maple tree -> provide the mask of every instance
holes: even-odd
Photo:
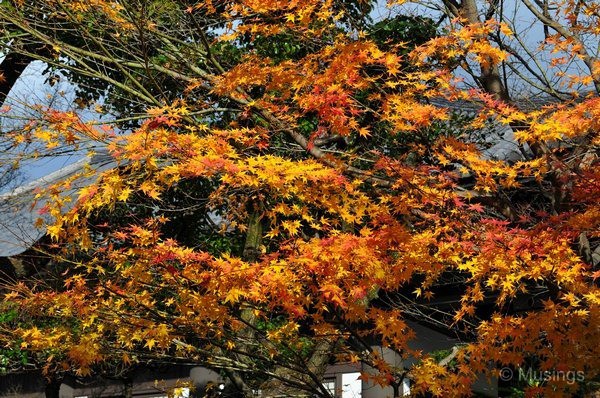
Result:
[[[48,0],[2,2],[0,18],[9,33],[27,46],[11,45],[10,50],[44,61],[79,84],[86,103],[109,89],[104,109],[118,115],[113,127],[81,122],[76,113],[45,109],[41,118],[10,134],[17,144],[32,140],[49,149],[62,146],[82,148],[92,141],[112,154],[116,167],[102,173],[89,168],[40,194],[52,199],[43,211],[54,219],[46,228],[53,245],[41,249],[66,267],[61,283],[20,282],[4,297],[3,312],[12,314],[2,324],[4,342],[43,363],[47,373],[70,371],[84,376],[108,364],[153,361],[191,361],[223,372],[242,395],[259,388],[269,393],[330,395],[320,381],[327,365],[334,361],[362,362],[372,368],[362,379],[398,390],[404,378],[411,378],[415,395],[466,396],[479,373],[497,377],[500,367],[533,366],[541,371],[584,372],[584,380],[551,379],[526,389],[533,396],[569,396],[590,386],[598,377],[600,297],[597,253],[600,218],[598,160],[598,58],[594,51],[600,5],[571,0],[521,2],[546,29],[542,49],[554,57],[543,72],[517,67],[536,55],[513,45],[522,42],[517,24],[506,20],[501,1],[451,0],[427,3],[447,14],[445,29],[437,28],[432,18],[399,15],[373,25],[366,16],[372,5],[362,1],[170,1]],[[409,347],[414,336],[406,320],[426,322],[461,336],[465,341],[441,361]],[[486,155],[480,134],[504,128],[512,131],[523,157],[509,161]],[[559,99],[531,109],[516,101],[507,67],[533,88]],[[410,369],[395,368],[384,360],[374,342],[391,349],[404,359],[418,358]],[[441,309],[436,301],[451,279],[456,305]],[[77,179],[98,178],[71,198],[68,190]],[[584,69],[569,73],[574,64]]]

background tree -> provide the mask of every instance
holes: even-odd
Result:
[[[66,368],[85,375],[104,364],[155,361],[191,361],[224,372],[241,395],[259,388],[269,393],[329,396],[320,381],[327,365],[334,361],[362,362],[374,369],[362,378],[398,389],[405,376],[413,380],[416,394],[467,395],[475,375],[507,366],[533,366],[544,371],[583,372],[585,380],[550,379],[528,392],[568,396],[590,387],[598,371],[598,294],[596,252],[599,219],[597,202],[598,100],[595,95],[531,110],[514,99],[509,70],[562,99],[554,87],[563,80],[546,79],[533,68],[522,73],[523,53],[512,49],[511,40],[519,40],[517,25],[508,23],[503,2],[430,2],[428,6],[448,14],[442,29],[425,16],[396,16],[373,25],[366,15],[371,6],[364,3],[304,0],[295,2],[226,1],[214,2],[45,1],[15,2],[0,9],[3,24],[30,47],[11,45],[11,50],[48,63],[58,73],[80,84],[85,102],[106,96],[105,106],[116,116],[119,133],[51,109],[14,139],[30,136],[48,146],[94,141],[104,145],[119,165],[82,190],[73,209],[66,211],[68,181],[48,189],[54,203],[45,209],[56,221],[48,226],[53,260],[69,265],[63,286],[21,283],[7,295],[7,311],[15,311],[4,339],[46,362],[48,371]],[[594,56],[590,53],[597,7],[567,0],[539,7],[522,1],[548,32],[544,44],[584,62],[590,72],[568,82],[595,83]],[[427,322],[465,339],[444,359],[411,351],[408,319]],[[477,137],[503,127],[512,130],[524,157],[510,162],[483,156]],[[395,368],[383,360],[375,344],[387,346],[404,359],[419,359],[410,369]],[[455,296],[453,306],[441,304],[449,291]],[[45,55],[25,49],[47,47]]]

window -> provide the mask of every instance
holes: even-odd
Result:
[[[346,373],[342,374],[342,398],[360,398],[362,395],[362,383],[360,379],[359,380],[360,374],[361,373],[357,372],[353,373]]]
[[[409,396],[410,394],[410,381],[408,378],[404,377],[404,378],[402,381],[402,392],[403,396]]]
[[[323,384],[324,388],[332,395],[330,396],[336,397],[336,387],[335,378],[328,378],[330,379],[325,379],[322,384]]]

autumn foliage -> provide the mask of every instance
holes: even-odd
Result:
[[[600,237],[599,100],[593,86],[599,81],[598,62],[585,40],[597,39],[598,5],[567,0],[559,1],[538,16],[551,30],[542,44],[561,56],[547,69],[578,59],[590,68],[573,76],[559,75],[571,95],[533,107],[520,105],[498,77],[499,68],[516,56],[493,39],[513,36],[512,27],[491,13],[481,16],[467,6],[475,1],[452,2],[446,27],[423,41],[380,41],[352,16],[365,4],[330,0],[260,1],[149,2],[141,12],[133,1],[43,1],[15,1],[0,12],[4,25],[52,49],[37,57],[77,77],[104,80],[115,97],[129,98],[133,125],[82,122],[76,113],[44,109],[43,117],[12,133],[17,144],[32,139],[49,150],[64,146],[110,152],[115,166],[103,172],[89,169],[39,194],[52,198],[44,210],[53,220],[46,227],[53,244],[39,248],[61,266],[62,281],[22,281],[10,288],[2,307],[19,313],[3,331],[3,343],[25,351],[49,372],[74,372],[82,376],[114,363],[132,364],[152,360],[195,362],[224,372],[242,393],[258,388],[326,395],[319,381],[326,364],[336,361],[363,362],[373,369],[362,378],[381,385],[398,385],[405,376],[412,380],[414,393],[453,396],[469,395],[473,380],[482,373],[496,378],[501,367],[533,366],[542,371],[583,371],[586,379],[577,383],[555,379],[527,388],[531,396],[569,396],[597,379],[600,366],[600,295],[597,250]],[[463,340],[450,364],[409,348],[414,334],[406,320],[434,325]],[[509,129],[524,156],[510,162],[484,153],[475,133]],[[380,344],[417,361],[408,370],[391,367],[373,347]],[[435,302],[452,280],[454,305],[441,309]],[[69,189],[78,179],[94,180],[72,197]],[[126,118],[123,104],[109,99],[105,107]],[[461,68],[475,71],[474,88]]]

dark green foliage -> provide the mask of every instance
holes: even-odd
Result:
[[[387,50],[401,44],[398,48],[399,53],[406,54],[416,47],[426,42],[437,35],[437,28],[433,20],[426,17],[402,15],[397,15],[396,17],[383,20],[373,25],[369,30],[369,37],[382,49]]]

